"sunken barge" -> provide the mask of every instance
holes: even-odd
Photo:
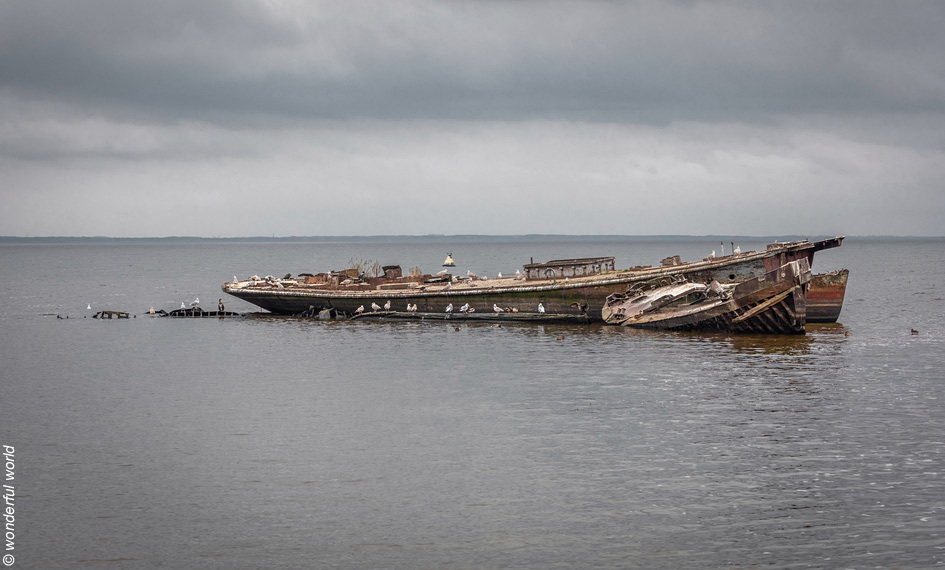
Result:
[[[763,277],[789,263],[803,259],[809,268],[816,252],[841,246],[844,236],[816,241],[805,240],[767,245],[766,250],[742,252],[685,263],[677,256],[665,258],[659,267],[639,267],[623,270],[615,270],[613,257],[574,259],[527,264],[513,277],[496,278],[458,277],[442,271],[435,275],[403,275],[400,266],[385,266],[383,276],[368,278],[353,270],[314,274],[302,274],[296,277],[237,280],[222,285],[223,292],[256,305],[272,313],[290,315],[304,314],[346,318],[379,312],[400,318],[425,318],[431,315],[494,315],[492,319],[526,320],[530,316],[538,320],[554,317],[592,322],[604,322],[602,311],[609,296],[655,279],[682,279],[689,282],[731,285]]]

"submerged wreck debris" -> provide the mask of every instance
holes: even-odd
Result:
[[[91,318],[102,319],[110,319],[115,318],[122,319],[126,319],[130,318],[130,314],[126,312],[109,310],[105,310],[95,313]]]
[[[668,282],[660,280],[633,286],[625,292],[609,296],[602,310],[605,323],[632,327],[684,331],[718,331],[772,334],[795,334],[804,332],[806,323],[806,287],[812,277],[806,258],[790,262],[759,277],[734,284],[723,285],[714,280],[708,284],[687,282],[681,275]]]
[[[759,279],[794,262],[804,260],[808,279],[789,295],[799,304],[815,284],[810,284],[810,265],[816,252],[841,246],[844,235],[812,242],[807,240],[772,244],[762,251],[742,251],[734,246],[723,255],[692,262],[683,262],[678,255],[663,258],[659,266],[639,266],[619,270],[615,268],[614,257],[573,258],[537,263],[532,259],[511,277],[485,278],[469,272],[461,277],[442,270],[435,274],[423,274],[415,267],[406,276],[398,265],[383,265],[383,275],[368,277],[357,268],[321,273],[296,273],[296,277],[258,277],[222,284],[222,291],[276,314],[326,318],[379,319],[459,320],[605,322],[603,310],[608,297],[657,279],[707,285],[714,281],[721,290],[735,293],[738,285]],[[839,314],[842,295],[821,295],[820,308]],[[759,320],[749,315],[733,325]],[[784,304],[781,298],[771,306]],[[751,328],[747,324],[735,328]]]
[[[163,316],[182,318],[206,318],[217,317],[240,316],[242,315],[240,313],[225,311],[204,311],[198,306],[193,307],[178,309],[167,312],[162,310],[154,313]]]

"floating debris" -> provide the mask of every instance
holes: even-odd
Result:
[[[126,312],[107,310],[106,310],[95,313],[92,318],[101,319],[110,319],[115,318],[122,319],[126,319],[130,318],[130,314]]]

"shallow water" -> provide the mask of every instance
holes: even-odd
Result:
[[[354,257],[435,271],[449,251],[462,271],[514,273],[524,262],[615,254],[618,267],[652,263],[676,253],[691,261],[719,247],[709,240],[571,239],[531,238],[477,239],[431,238],[340,243],[0,245],[0,342],[3,363],[0,444],[15,446],[15,565],[28,568],[262,567],[397,568],[709,567],[922,568],[945,564],[945,395],[943,346],[945,249],[943,240],[847,240],[841,248],[816,254],[815,272],[847,267],[852,273],[840,325],[810,326],[807,335],[778,337],[648,332],[601,326],[469,324],[458,331],[449,323],[329,322],[276,317],[191,320],[151,318],[141,315],[150,307],[170,310],[199,296],[205,309],[215,309],[221,283],[240,276],[341,269]],[[138,313],[135,319],[100,321],[84,317],[105,308]],[[227,310],[252,311],[252,306],[228,297]],[[743,250],[765,247],[746,240]]]

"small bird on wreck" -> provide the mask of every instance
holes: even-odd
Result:
[[[381,309],[381,307],[374,302],[372,302],[371,305],[372,311],[377,311]]]
[[[365,311],[364,305],[360,305],[355,311],[354,314],[360,314],[364,312],[364,309]]]
[[[199,297],[198,297],[189,305],[194,306],[199,305]]]
[[[391,307],[391,300],[388,299],[384,305],[383,307],[385,311],[389,311]]]
[[[467,270],[466,274],[467,276],[470,280],[477,279],[478,277],[477,275],[468,270]]]
[[[416,312],[417,310],[417,305],[415,304],[412,305],[408,303],[407,307],[407,311],[410,312]]]
[[[468,312],[470,307],[468,303],[467,303],[460,307],[459,311],[462,313],[466,313]]]
[[[716,257],[716,253],[715,250],[711,250],[713,251],[707,256],[707,259],[713,259]]]
[[[498,313],[502,313],[505,312],[504,309],[503,309],[496,304],[494,304],[493,308],[494,312]]]
[[[446,313],[452,313],[453,309],[453,306],[451,302],[450,304],[448,304],[445,310]]]
[[[545,313],[545,309],[542,303],[539,303],[538,307],[538,311],[540,314],[544,314]]]

